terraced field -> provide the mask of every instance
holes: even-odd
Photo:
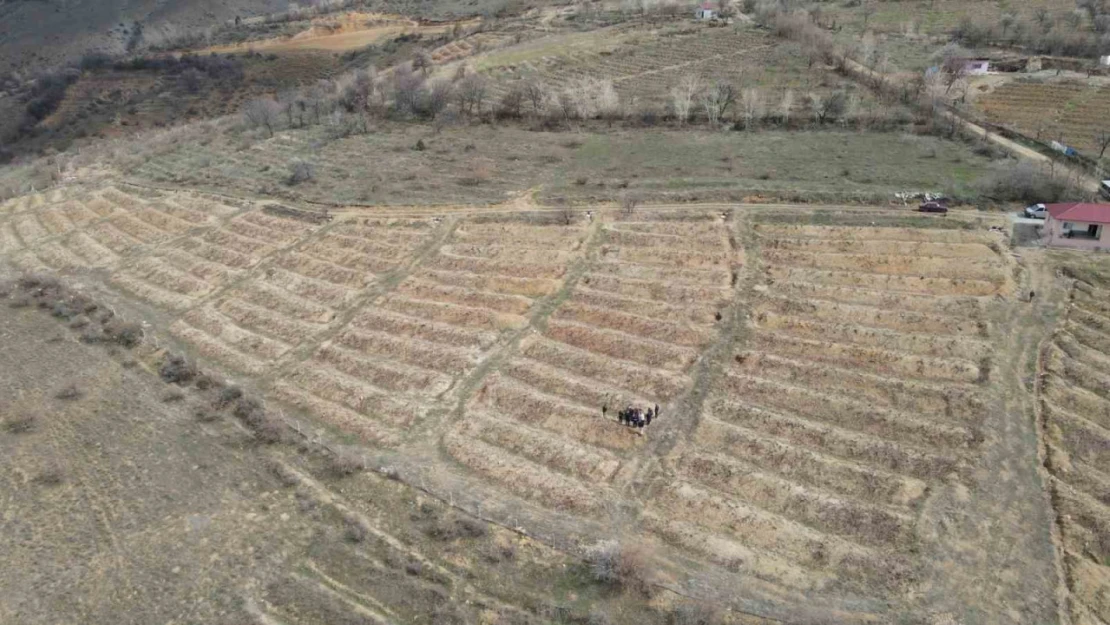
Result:
[[[1040,399],[1047,446],[1046,466],[1051,473],[1050,490],[1056,509],[1063,542],[1066,576],[1071,593],[1070,610],[1075,624],[1105,623],[1110,617],[1110,477],[1107,467],[1110,445],[1110,283],[1093,284],[1079,280],[1072,290],[1067,317],[1042,355],[1043,376]]]
[[[765,88],[769,106],[777,105],[782,91],[788,89],[825,92],[841,83],[836,76],[817,67],[811,67],[802,53],[778,42],[765,32],[743,25],[716,28],[693,25],[685,29],[673,31],[631,26],[563,37],[555,36],[501,49],[475,59],[476,66],[494,78],[494,93],[503,93],[520,80],[537,78],[554,91],[564,90],[585,78],[611,81],[624,102],[638,106],[648,104],[658,107],[667,102],[671,91],[685,76],[699,76],[703,85],[724,79],[736,86]],[[799,108],[804,92],[797,97]]]
[[[1088,86],[1079,82],[1041,83],[1015,81],[1004,84],[976,101],[976,105],[985,115],[988,121],[1008,127],[1023,134],[1048,142],[1056,140],[1089,155],[1097,157],[1100,146],[1096,145],[1096,137],[1110,114],[1110,88]]]
[[[636,459],[645,447],[645,438],[616,422],[619,407],[661,405],[663,414],[671,412],[673,402],[693,384],[689,372],[703,350],[717,339],[716,321],[733,296],[732,277],[743,260],[741,252],[735,249],[728,224],[715,214],[669,219],[620,221],[602,226],[598,246],[570,296],[549,319],[521,342],[518,352],[485,381],[468,406],[466,417],[445,439],[447,450],[461,463],[516,493],[555,508],[588,512],[597,510],[614,484],[627,481],[635,475]],[[610,409],[606,418],[600,413],[603,405]]]
[[[997,240],[979,233],[890,228],[847,228],[770,224],[756,224],[762,267],[752,301],[749,335],[736,346],[690,440],[670,456],[675,478],[655,492],[645,519],[659,536],[728,568],[799,592],[851,588],[863,592],[897,588],[915,578],[916,520],[932,487],[947,480],[968,479],[981,437],[982,387],[991,374],[991,329],[984,314],[993,297],[1010,290],[1005,261],[989,246]]]
[[[952,522],[942,504],[949,493],[962,493],[968,511],[999,468],[993,429],[1021,415],[1003,404],[1000,371],[1012,371],[1000,350],[1019,273],[1002,235],[978,226],[972,213],[931,220],[878,210],[839,212],[837,227],[805,221],[812,209],[693,206],[585,213],[442,210],[443,218],[405,209],[343,209],[334,216],[185,191],[120,186],[64,188],[0,204],[0,255],[17,269],[58,271],[106,290],[146,315],[159,340],[247,383],[315,436],[329,437],[403,469],[388,488],[407,489],[407,477],[427,495],[552,542],[573,553],[628,532],[611,521],[617,509],[664,571],[652,582],[690,595],[723,597],[753,614],[800,622],[884,622],[914,611],[942,566],[967,576],[973,565],[930,560],[958,539],[927,528]],[[436,562],[405,546],[406,528],[377,525],[390,511],[377,495],[336,492],[306,476],[299,483],[364,546],[321,545],[291,573],[271,581],[247,611],[284,623],[420,621],[416,609],[448,589],[469,593],[467,555],[455,552]],[[1062,512],[1076,611],[1104,615],[1099,420],[1106,410],[1107,289],[1104,285],[1077,289],[1067,326],[1050,353],[1045,399],[1056,500]],[[628,404],[661,407],[660,417],[642,432],[618,424],[615,412]],[[1022,467],[1040,467],[1035,450],[1006,458]],[[989,509],[988,527],[1010,512]]]
[[[368,442],[395,444],[403,433],[499,347],[503,336],[526,327],[537,303],[560,290],[569,267],[582,253],[585,228],[535,225],[512,219],[505,221],[472,221],[446,225],[437,246],[417,269],[409,273],[394,289],[357,311],[343,329],[321,345],[310,360],[296,366],[276,384],[276,396],[308,410],[322,420],[358,434]]]

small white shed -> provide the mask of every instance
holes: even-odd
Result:
[[[709,2],[705,2],[695,11],[695,19],[700,20],[711,20],[718,17],[717,11],[713,9]]]

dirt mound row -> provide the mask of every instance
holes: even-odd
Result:
[[[992,281],[955,277],[935,277],[835,270],[803,266],[788,266],[780,265],[768,268],[767,273],[774,281],[817,283],[828,286],[851,287],[892,292],[936,296],[986,296],[1005,292],[1005,288]]]
[[[771,238],[803,238],[864,241],[888,241],[909,244],[918,242],[937,244],[974,244],[987,245],[998,240],[998,236],[987,232],[951,229],[888,227],[871,227],[859,226],[848,229],[841,226],[795,225],[766,223],[755,224],[756,231],[762,235]]]
[[[847,320],[856,325],[891,329],[906,332],[942,335],[958,335],[972,337],[986,337],[990,331],[986,321],[918,312],[908,312],[864,305],[773,296],[764,298],[761,303],[764,308],[786,315],[802,316],[818,321],[841,323]]]

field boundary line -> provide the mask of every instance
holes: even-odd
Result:
[[[533,309],[528,317],[528,323],[504,340],[502,346],[491,353],[469,374],[459,381],[457,389],[458,395],[456,405],[448,412],[457,419],[464,418],[467,403],[481,383],[491,372],[517,353],[519,345],[525,335],[531,332],[541,332],[546,326],[546,321],[570,295],[590,266],[592,258],[601,242],[603,229],[601,219],[594,219],[588,228],[582,254],[568,267],[561,287],[556,291],[542,298],[533,305]],[[440,446],[442,437],[436,437],[436,443]]]
[[[674,411],[684,415],[684,422],[664,436],[644,446],[638,457],[650,459],[649,465],[664,462],[681,442],[689,441],[700,426],[706,401],[713,383],[720,375],[730,354],[750,333],[745,323],[750,313],[747,300],[758,274],[759,262],[755,252],[758,247],[748,211],[738,219],[735,211],[730,210],[727,215],[725,233],[729,249],[740,258],[734,257],[730,270],[734,272],[735,283],[731,287],[733,292],[714,342],[700,351],[698,359],[688,374],[691,380],[691,387],[678,401]],[[655,485],[648,474],[632,475],[630,479],[648,477],[647,481],[623,484],[632,488],[631,496],[639,500],[648,501]],[[738,268],[735,264],[741,257],[743,264]]]
[[[326,330],[297,345],[281,358],[261,380],[266,387],[289,372],[295,366],[311,360],[316,350],[348,327],[361,311],[395,290],[412,272],[438,253],[440,248],[450,237],[458,226],[458,220],[454,218],[445,220],[426,242],[411,253],[405,263],[386,273],[352,302],[350,306],[336,315],[334,325]],[[335,220],[285,251],[294,251],[316,240],[340,224],[353,220]]]
[[[1073,596],[1068,584],[1068,566],[1066,562],[1066,547],[1064,543],[1062,520],[1055,503],[1053,492],[1056,487],[1053,476],[1048,468],[1047,417],[1045,410],[1044,381],[1048,375],[1047,364],[1049,352],[1055,341],[1055,328],[1059,323],[1058,319],[1053,325],[1053,331],[1047,333],[1038,344],[1036,350],[1036,365],[1033,382],[1033,407],[1034,425],[1037,438],[1038,474],[1044,486],[1043,497],[1052,517],[1050,532],[1054,554],[1054,566],[1058,581],[1056,592],[1058,609],[1058,622],[1062,625],[1072,625],[1071,612]],[[1071,279],[1066,288],[1067,293],[1071,293],[1077,280]],[[1065,324],[1071,316],[1066,309],[1064,313]],[[1046,302],[1046,298],[1039,301]]]

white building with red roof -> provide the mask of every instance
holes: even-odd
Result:
[[[1110,251],[1110,215],[1110,204],[1076,203],[1046,204],[1047,217],[1044,230],[1047,246]]]

